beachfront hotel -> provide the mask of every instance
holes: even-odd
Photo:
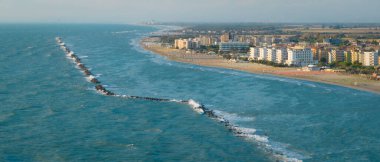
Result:
[[[251,46],[249,54],[250,53],[249,59],[254,60],[260,60],[271,61],[277,63],[285,63],[285,59],[286,61],[288,58],[287,48],[278,48],[260,47],[252,47]]]
[[[328,63],[339,62],[341,62],[345,60],[345,54],[343,50],[336,50],[334,49],[329,52],[328,53]]]
[[[287,52],[288,54],[288,58],[285,63],[288,65],[306,66],[309,65],[317,63],[318,62],[313,60],[313,56],[312,52],[310,48],[298,48],[294,47],[292,48],[288,48]]]
[[[268,61],[275,62],[276,60],[276,50],[273,48],[269,48],[265,49],[267,50],[266,54],[267,53],[266,57],[267,56],[266,60]]]
[[[360,51],[358,50],[351,50],[349,51],[351,54],[351,62],[353,63],[357,62],[361,62],[360,57]]]
[[[266,60],[267,56],[266,57],[267,53],[267,48],[265,47],[261,47],[263,48],[258,48],[259,54],[258,60]]]
[[[279,48],[281,49],[276,49],[276,63],[284,63],[286,62],[284,61],[288,59],[288,56],[287,49],[285,48]]]
[[[378,52],[364,52],[363,55],[363,65],[366,66],[375,66],[379,65],[379,63]]]
[[[249,55],[249,59],[253,60],[257,60],[259,56],[259,48],[251,47],[250,48]]]

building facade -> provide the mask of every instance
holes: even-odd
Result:
[[[219,45],[219,51],[222,52],[247,52],[250,48],[249,43],[239,42],[221,42]]]
[[[224,43],[229,42],[231,38],[230,39],[230,34],[228,33],[224,33],[226,34],[221,35],[220,39],[222,43]]]
[[[377,66],[379,64],[378,60],[379,60],[378,56],[378,52],[364,52],[363,55],[363,66]]]
[[[249,59],[254,60],[258,60],[259,54],[259,48],[251,47],[250,50],[250,54]]]
[[[201,36],[197,39],[199,39],[199,44],[205,46],[209,46],[213,44],[212,38],[209,36]]]
[[[267,53],[266,58],[267,61],[275,62],[276,60],[276,49],[272,48],[267,48],[267,52],[265,53]]]
[[[258,48],[259,56],[258,55],[258,60],[266,60],[267,56],[267,48],[265,47],[260,47],[262,48]]]
[[[290,48],[287,50],[288,56],[288,60],[287,58],[286,64],[291,65],[302,66],[306,66],[311,64],[315,64],[316,63],[313,59],[313,55],[311,49],[309,48]]]
[[[195,39],[175,39],[174,48],[181,49],[194,49],[199,48],[199,41]]]
[[[328,52],[328,63],[339,62],[341,62],[345,60],[344,58],[344,54],[345,55],[343,50],[330,50],[332,51]]]
[[[286,48],[279,48],[281,49],[276,49],[276,61],[274,62],[279,63],[286,63],[284,62],[288,59],[288,55],[287,50]]]

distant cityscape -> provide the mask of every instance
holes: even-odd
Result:
[[[192,53],[204,53],[221,55],[228,59],[237,59],[262,63],[289,66],[298,66],[302,67],[310,65],[340,68],[352,67],[361,68],[378,66],[380,61],[378,52],[380,48],[380,28],[376,25],[367,25],[357,26],[332,25],[328,26],[322,25],[280,25],[277,27],[274,25],[270,25],[255,27],[242,26],[228,27],[210,27],[201,26],[189,27],[176,31],[172,31],[166,35],[160,37],[160,46],[185,50]]]

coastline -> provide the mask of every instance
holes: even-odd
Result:
[[[169,60],[185,63],[193,64],[202,66],[228,69],[241,71],[256,74],[262,74],[280,77],[321,83],[339,86],[373,93],[380,94],[380,81],[369,80],[358,75],[353,75],[336,73],[332,72],[305,72],[299,71],[295,68],[287,68],[274,67],[261,64],[253,63],[238,63],[230,62],[226,60],[219,56],[214,55],[202,54],[196,54],[186,53],[185,51],[176,49],[172,49],[147,44],[155,44],[149,37],[145,37],[140,40],[139,44],[143,49],[151,52],[165,57]]]

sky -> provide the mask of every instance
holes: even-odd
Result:
[[[34,22],[45,23],[136,23],[153,20],[160,22],[265,22],[322,23],[365,23],[380,23],[380,0],[0,0],[0,22],[5,23],[9,22],[24,23]]]

